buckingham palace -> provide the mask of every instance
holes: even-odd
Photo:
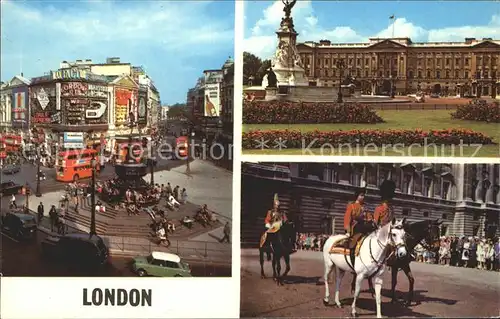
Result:
[[[272,206],[273,194],[278,193],[281,208],[296,224],[299,232],[328,234],[343,233],[343,218],[347,203],[353,201],[355,188],[366,187],[367,193],[365,200],[368,210],[372,211],[380,202],[378,187],[384,179],[393,179],[397,186],[396,195],[393,201],[393,210],[397,218],[405,217],[409,222],[427,219],[442,219],[441,235],[458,235],[486,237],[494,237],[499,235],[500,194],[499,190],[500,164],[480,164],[356,163],[250,163],[242,163],[242,221],[241,236],[242,243],[256,243],[263,227],[265,214]]]

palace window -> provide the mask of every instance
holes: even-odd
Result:
[[[474,221],[478,221],[480,216],[480,214],[476,212],[476,213],[473,214],[473,219]],[[476,233],[475,231],[474,233]]]
[[[407,194],[411,194],[412,188],[412,175],[410,174],[405,174],[403,182],[403,186],[402,188],[403,192]]]
[[[437,70],[436,73],[436,78],[439,79],[441,78],[441,74],[439,70]]]
[[[357,71],[357,77],[361,77],[361,72],[358,68]]]
[[[467,71],[465,71],[464,78],[467,78],[465,79],[469,78],[469,72]]]
[[[357,65],[361,65],[361,60],[359,57],[357,60]]]
[[[468,66],[469,64],[469,59],[467,58],[465,58],[465,65]]]
[[[479,232],[479,226],[474,226],[473,229],[473,236],[477,236]]]
[[[448,70],[446,70],[446,78],[450,78],[450,71]]]
[[[450,191],[451,183],[448,181],[443,181],[442,196],[443,199],[448,199],[448,196]]]
[[[460,74],[459,71],[455,71],[455,78],[458,78],[456,79],[460,78]]]
[[[382,77],[382,71],[379,71],[379,77]]]
[[[348,64],[351,65],[353,64],[353,60],[351,57],[348,61]]]
[[[369,71],[367,70],[365,70],[365,77],[368,77],[369,75]]]
[[[411,209],[407,208],[403,208],[402,211],[402,215],[405,216],[409,216],[411,212]]]
[[[422,71],[419,70],[418,73],[418,77],[417,75],[418,78],[422,78]]]
[[[330,59],[325,59],[325,66],[328,67],[331,65],[328,63],[330,63]]]
[[[427,74],[427,78],[431,78],[431,73],[428,69]]]
[[[447,214],[445,213],[442,214],[442,219],[446,219],[445,220],[447,219]]]
[[[476,75],[476,79],[480,79],[481,77],[481,71],[479,70],[477,70]]]
[[[495,66],[496,64],[496,59],[497,58],[493,57],[492,56],[491,61],[492,66]]]
[[[369,64],[369,60],[367,57],[365,60],[365,64],[368,65]]]
[[[438,67],[441,66],[441,58],[438,58],[437,61],[437,63],[436,63]]]
[[[418,59],[417,61],[417,65],[420,66],[422,65],[422,59]]]
[[[485,70],[484,73],[484,78],[488,78],[488,71]]]
[[[430,212],[427,211],[423,212],[423,217],[429,217],[429,213]]]
[[[448,58],[446,60],[446,66],[449,66],[451,62],[451,60],[452,59]]]
[[[390,72],[388,69],[386,72],[386,77],[389,77],[390,76]]]
[[[414,75],[412,70],[410,70],[408,74],[408,76],[410,79],[413,78]]]
[[[432,183],[432,179],[428,177],[425,177],[424,180],[424,190],[423,192],[424,196],[430,197],[434,197],[432,195],[432,188],[431,190]]]
[[[494,79],[496,78],[496,71],[492,71],[491,77]]]

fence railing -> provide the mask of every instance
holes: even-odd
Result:
[[[462,105],[458,104],[437,104],[415,103],[386,103],[380,102],[378,103],[366,103],[376,110],[455,110]]]
[[[148,254],[154,251],[158,251],[174,253],[184,258],[193,259],[209,259],[231,263],[232,248],[230,244],[226,244],[214,242],[169,239],[171,246],[159,245],[151,238],[143,238],[114,236],[100,235],[109,249],[132,254]],[[64,225],[65,233],[75,233],[88,234],[87,228],[69,222]],[[57,228],[51,225],[51,221],[48,217],[44,217],[38,224],[39,228],[43,228],[49,231],[57,232]],[[36,212],[28,209],[28,213],[37,216]]]

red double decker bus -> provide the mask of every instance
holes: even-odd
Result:
[[[100,170],[100,165],[99,153],[93,149],[84,149],[80,150],[71,150],[59,152],[56,162],[56,180],[64,182],[78,181],[80,179],[90,178],[92,175],[92,165],[91,161],[93,156],[97,162],[96,169],[98,173]]]

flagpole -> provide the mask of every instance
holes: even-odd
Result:
[[[394,38],[395,28],[395,16],[393,13],[392,18],[392,38]]]

